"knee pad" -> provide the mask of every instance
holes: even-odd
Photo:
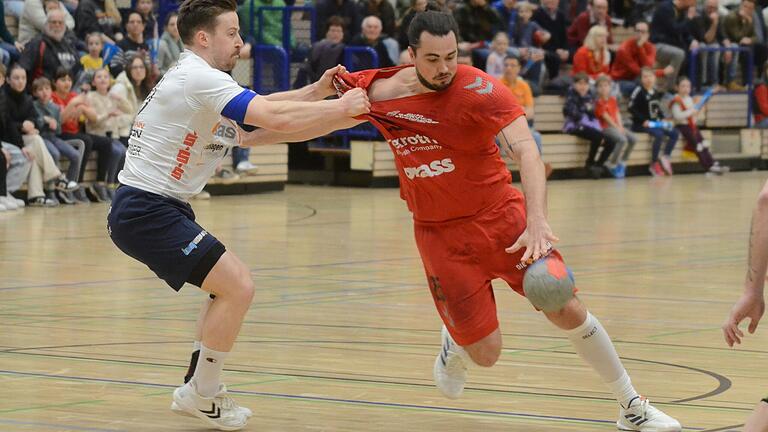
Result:
[[[526,297],[534,307],[545,312],[555,312],[560,310],[574,297],[575,281],[572,273],[558,257],[548,256],[537,261],[528,267],[523,279],[523,287]]]

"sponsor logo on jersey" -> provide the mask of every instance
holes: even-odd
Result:
[[[171,173],[171,177],[180,181],[184,173],[184,169],[189,162],[191,157],[191,149],[196,143],[199,137],[197,132],[191,132],[186,135],[182,144],[184,146],[178,151],[176,159],[177,165],[173,169]]]
[[[214,137],[230,139],[235,139],[237,135],[236,131],[233,127],[226,125],[221,122],[218,122],[211,131]]]
[[[432,151],[439,150],[443,148],[438,141],[427,136],[419,135],[396,138],[387,140],[387,142],[393,149],[396,154],[400,156],[407,156],[413,152],[426,151]]]
[[[420,114],[408,113],[404,113],[397,111],[392,111],[385,114],[389,117],[393,117],[410,121],[418,123],[429,124],[439,124],[439,122],[424,116]]]
[[[133,125],[130,132],[130,136],[134,138],[141,138],[142,135],[145,127],[145,123],[142,121],[136,121]]]
[[[449,157],[445,159],[432,161],[428,164],[424,164],[417,167],[408,167],[404,168],[404,173],[409,179],[422,178],[427,178],[439,176],[443,174],[453,172],[455,169],[453,162]]]

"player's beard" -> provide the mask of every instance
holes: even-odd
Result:
[[[452,83],[455,77],[455,75],[451,77],[451,79],[448,83],[439,85],[434,84],[429,82],[418,70],[418,68],[414,68],[416,69],[417,76],[421,84],[425,87],[431,90],[436,91],[441,91],[447,89]]]
[[[237,50],[234,54],[234,56],[230,56],[225,59],[227,60],[222,61],[220,65],[220,70],[227,72],[231,72],[234,68],[239,58],[239,50]]]

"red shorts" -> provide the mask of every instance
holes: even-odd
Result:
[[[501,278],[517,293],[524,295],[522,281],[526,269],[519,266],[524,250],[511,254],[504,252],[506,248],[514,244],[526,227],[525,199],[522,193],[511,187],[510,192],[499,201],[474,218],[444,223],[415,222],[415,240],[420,253],[435,304],[442,319],[455,341],[460,345],[467,345],[477,342],[498,328],[497,312],[491,280]],[[560,254],[553,250],[550,256],[562,259]]]

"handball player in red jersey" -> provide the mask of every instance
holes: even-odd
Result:
[[[291,135],[259,130],[247,135],[243,141],[252,145],[302,141],[370,121],[383,134],[394,154],[400,181],[400,192],[414,216],[415,237],[435,304],[444,323],[441,349],[433,366],[437,388],[450,399],[461,396],[469,367],[492,367],[500,356],[502,345],[491,279],[502,278],[514,290],[524,296],[523,280],[528,264],[537,260],[547,260],[547,268],[556,276],[568,273],[559,253],[551,247],[557,239],[547,221],[545,176],[544,167],[526,121],[523,110],[509,90],[498,81],[476,68],[457,64],[457,24],[450,14],[430,10],[416,15],[409,28],[409,51],[414,65],[336,75],[336,86],[340,93],[356,88],[366,88],[372,107],[370,113],[355,119],[326,123]],[[571,291],[569,298],[558,310],[542,311],[551,322],[565,332],[579,356],[597,372],[621,405],[617,427],[625,431],[661,432],[681,431],[681,423],[655,408],[635,390],[606,331]],[[512,186],[510,174],[501,156],[496,140],[519,165],[524,195]]]

